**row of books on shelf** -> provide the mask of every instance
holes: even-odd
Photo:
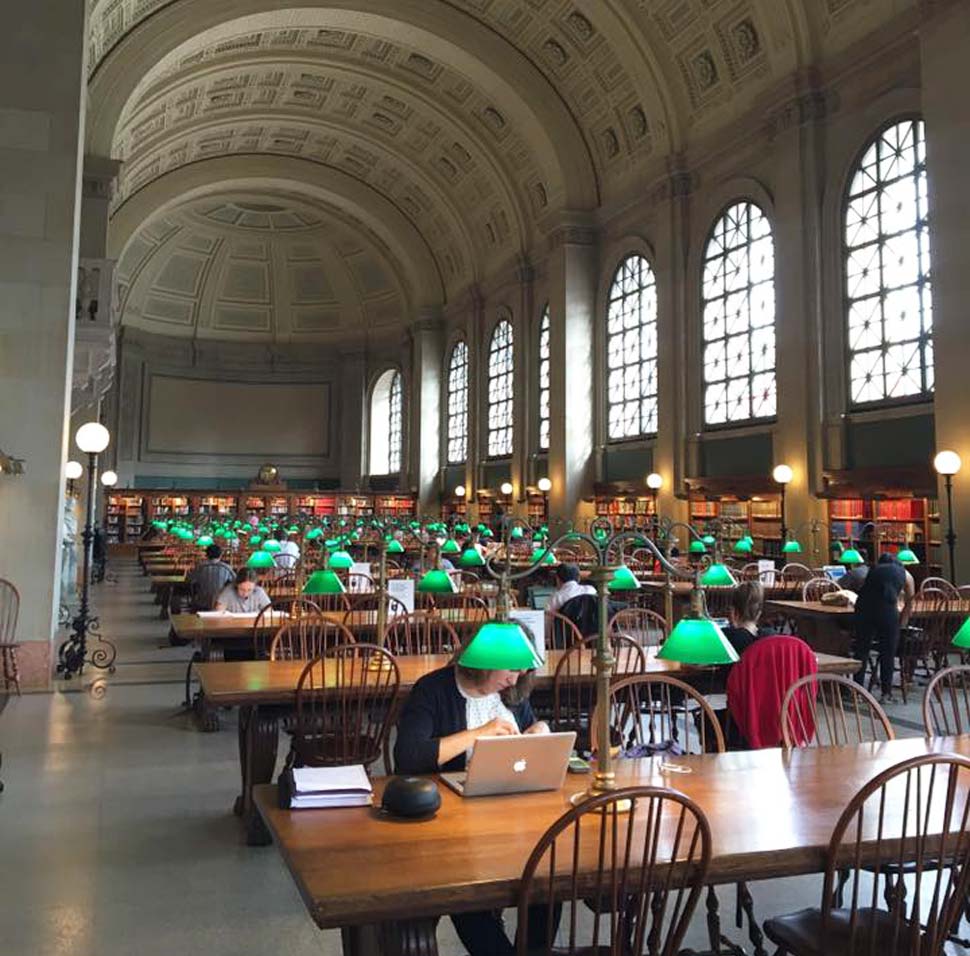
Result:
[[[829,515],[831,520],[880,521],[922,521],[929,515],[930,503],[926,498],[907,498],[880,500],[853,498],[849,499],[834,499],[829,502]]]

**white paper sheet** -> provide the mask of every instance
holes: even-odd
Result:
[[[545,614],[543,610],[521,609],[511,609],[510,618],[519,623],[526,629],[526,633],[532,637],[535,644],[536,655],[543,664],[546,658],[545,641]]]
[[[390,579],[387,583],[388,596],[396,599],[396,601],[404,605],[408,613],[413,613],[415,609],[415,583],[413,579]],[[392,611],[399,606],[395,603],[391,605]]]

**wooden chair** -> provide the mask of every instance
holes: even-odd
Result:
[[[970,759],[952,754],[929,754],[907,760],[887,769],[865,784],[839,817],[828,846],[820,907],[767,920],[764,933],[779,947],[776,956],[802,956],[942,956],[965,911],[970,883]],[[906,872],[913,876],[913,892],[907,897],[905,882],[893,881],[880,901],[879,880],[871,874]],[[839,885],[849,887],[850,899],[844,906]],[[901,812],[886,812],[897,805]]]
[[[459,569],[447,572],[460,592],[466,588],[475,588],[479,586],[481,582],[479,575],[469,570]]]
[[[627,635],[644,647],[660,646],[667,638],[669,631],[665,618],[657,612],[643,608],[628,608],[617,612],[609,621],[610,633]]]
[[[2,669],[5,690],[9,691],[12,686],[19,697],[21,693],[19,676],[18,651],[20,644],[15,641],[15,634],[19,615],[20,599],[19,591],[13,583],[5,579],[0,579],[0,662]]]
[[[592,656],[599,638],[593,637],[581,641],[571,646],[558,662],[553,679],[553,695],[550,724],[555,731],[577,731],[576,750],[581,753],[591,750],[590,720],[595,698],[595,684],[590,678],[593,673]],[[615,662],[612,676],[627,676],[641,673],[645,670],[646,654],[634,638],[618,633],[611,633],[610,640]]]
[[[289,622],[281,627],[272,640],[269,651],[270,661],[289,660],[310,660],[324,655],[337,646],[356,643],[355,638],[348,628],[327,618],[307,616]]]
[[[810,568],[803,564],[795,562],[791,562],[783,566],[780,572],[781,577],[785,582],[789,581],[793,582],[798,581],[802,582],[807,581],[813,578],[814,574]]]
[[[344,593],[336,594],[324,594],[312,595],[312,600],[319,607],[322,612],[335,613],[346,613],[351,607],[351,595]]]
[[[938,672],[930,682],[925,691],[922,707],[923,720],[927,736],[949,736],[970,733],[970,665],[959,665]]]
[[[709,824],[702,811],[689,798],[673,790],[656,787],[632,787],[594,798],[570,809],[543,834],[526,863],[519,886],[517,948],[518,956],[541,953],[551,956],[590,954],[621,956],[628,954],[677,954],[699,900],[709,870],[712,842]]]
[[[960,595],[959,590],[951,583],[946,579],[939,577],[927,577],[922,581],[918,593],[921,597],[928,591],[941,591],[945,597],[952,600],[960,600]]]
[[[279,569],[266,574],[260,581],[260,585],[271,599],[276,600],[288,595],[294,594],[298,588],[296,574],[290,571]]]
[[[836,582],[827,577],[813,577],[803,583],[801,587],[801,600],[804,602],[819,602],[824,594],[841,590]]]
[[[383,646],[393,655],[436,654],[450,654],[457,650],[461,643],[457,632],[439,616],[428,612],[416,612],[402,614],[392,619],[385,632]]]
[[[705,600],[708,613],[712,618],[728,618],[733,596],[735,590],[734,586],[713,586],[704,589]]]
[[[739,569],[737,576],[740,581],[760,581],[761,571],[758,562],[748,562]]]
[[[958,596],[961,601],[970,601],[970,585],[962,585],[957,587]]]
[[[781,706],[781,724],[783,747],[788,748],[811,746],[849,746],[863,743],[895,740],[894,732],[884,711],[874,697],[859,684],[843,676],[823,673],[802,677],[788,688]]]
[[[320,615],[320,607],[311,600],[304,598],[297,598],[275,602],[263,608],[254,620],[253,635],[254,660],[268,659],[272,641],[279,629],[293,620]]]
[[[584,638],[580,630],[573,621],[556,611],[545,611],[546,619],[551,622],[551,627],[547,627],[547,649],[566,650],[576,645],[583,643]]]
[[[373,593],[375,589],[375,583],[373,577],[368,574],[355,573],[348,573],[346,585],[349,594],[353,595]]]
[[[619,746],[621,755],[651,751],[681,753],[725,752],[725,742],[720,723],[706,699],[691,686],[675,678],[661,674],[639,674],[613,681],[608,699],[611,746]],[[595,729],[596,716],[592,722]]]
[[[307,663],[297,683],[295,724],[287,766],[338,766],[362,763],[367,769],[382,756],[385,741],[396,714],[395,703],[400,683],[399,669],[393,655],[375,645],[347,643],[330,649],[326,654],[316,656]]]

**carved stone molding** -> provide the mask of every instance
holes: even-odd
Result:
[[[791,98],[767,116],[764,127],[765,134],[769,141],[792,129],[824,120],[829,114],[832,105],[829,96],[822,90],[811,90]]]

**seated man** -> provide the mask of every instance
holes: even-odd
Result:
[[[232,567],[221,559],[223,550],[217,544],[211,544],[205,549],[206,560],[201,562],[188,574],[187,581],[190,589],[193,610],[212,610],[220,593],[235,579],[235,573]]]
[[[557,622],[551,612],[561,612],[564,605],[580,596],[589,596],[596,597],[596,591],[594,587],[580,583],[580,571],[577,565],[569,563],[564,563],[557,566],[555,575],[556,579],[557,589],[548,599],[545,605],[546,619],[546,640],[548,646],[560,646],[560,641],[556,629]]]
[[[258,575],[254,569],[243,567],[236,574],[234,584],[224,588],[217,598],[215,608],[216,610],[234,613],[257,613],[272,603],[265,590],[257,585]]]
[[[280,545],[280,549],[275,556],[275,562],[278,568],[285,570],[292,570],[298,562],[301,554],[299,546],[295,541],[290,540],[286,531],[280,528],[275,536]]]

